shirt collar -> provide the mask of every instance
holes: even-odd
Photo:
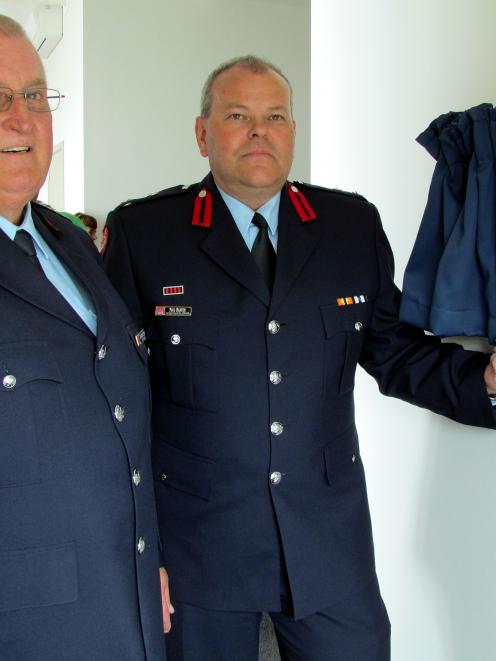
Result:
[[[247,229],[251,222],[255,211],[235,198],[225,193],[222,189],[218,188],[222,197],[238,226]],[[275,235],[277,231],[281,191],[280,191],[260,207],[256,211],[264,217],[268,224],[271,234]]]
[[[29,233],[39,249],[40,249],[44,256],[48,258],[46,247],[46,243],[38,231],[33,221],[31,205],[28,201],[24,212],[24,216],[20,225],[16,225],[4,217],[0,215],[0,229],[13,241],[18,230],[22,229]]]
[[[19,226],[15,224],[0,214],[0,229],[12,240],[13,240],[17,231]],[[24,212],[24,216],[26,214],[28,209],[30,205],[28,204]]]

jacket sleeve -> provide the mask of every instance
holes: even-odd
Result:
[[[365,370],[375,378],[382,393],[399,398],[466,424],[492,428],[496,428],[496,419],[486,391],[483,374],[488,362],[487,354],[465,350],[457,344],[441,343],[439,338],[425,335],[423,331],[399,321],[398,317],[401,295],[393,280],[394,272],[394,262],[391,249],[376,211],[377,228],[376,233],[377,263],[380,275],[380,289],[375,302],[360,361]]]
[[[125,302],[133,318],[140,327],[144,327],[145,317],[135,279],[129,251],[128,238],[126,233],[125,220],[119,215],[119,211],[115,210],[109,213],[106,224],[107,241],[103,256],[103,265],[112,283]]]

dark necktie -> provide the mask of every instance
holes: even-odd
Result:
[[[37,257],[35,248],[32,236],[28,232],[24,230],[18,230],[15,235],[14,241],[23,251],[28,257],[33,264],[38,267],[41,272],[44,273],[40,263]]]
[[[255,261],[263,276],[270,291],[272,291],[272,286],[274,278],[276,261],[276,255],[268,234],[268,225],[266,220],[261,214],[255,213],[251,222],[260,229],[254,243],[251,252]]]

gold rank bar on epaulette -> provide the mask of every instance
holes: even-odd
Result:
[[[343,297],[339,297],[336,299],[339,307],[342,307],[351,305],[364,303],[368,302],[368,296],[363,294],[361,295],[347,296]]]

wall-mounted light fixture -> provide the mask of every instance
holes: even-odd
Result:
[[[54,2],[41,4],[35,7],[34,12],[34,16],[36,27],[32,41],[40,56],[46,59],[50,55],[62,38],[63,34],[63,7],[64,1],[60,2]]]

